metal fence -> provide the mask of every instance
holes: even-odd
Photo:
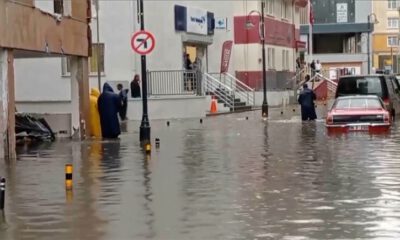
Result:
[[[202,76],[201,72],[196,71],[176,70],[171,70],[167,71],[147,71],[148,89],[148,95],[152,96],[161,95],[202,95],[202,87],[201,80]]]

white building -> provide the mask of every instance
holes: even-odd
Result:
[[[197,55],[201,60],[201,68],[203,72],[220,72],[222,44],[229,39],[235,42],[229,72],[256,90],[261,90],[261,49],[258,32],[258,16],[246,17],[251,10],[260,10],[261,6],[260,1],[144,1],[145,29],[152,32],[156,39],[156,48],[147,58],[148,71],[183,70],[183,56],[186,51],[193,61]],[[98,87],[96,53],[100,45],[100,65],[102,82],[121,82],[127,87],[135,74],[140,74],[140,57],[131,50],[131,37],[139,28],[136,1],[99,1],[99,13],[92,6],[92,28],[93,56],[90,61],[90,87]],[[69,68],[67,58],[42,58],[41,60],[33,59],[16,60],[16,68],[21,69],[16,76],[16,90],[17,110],[24,112],[59,114],[68,115],[71,111],[71,96],[69,76]],[[266,31],[268,79],[267,88],[272,91],[286,88],[286,84],[295,72],[294,62],[297,55],[296,46],[299,30],[299,8],[304,6],[305,0],[266,0]],[[175,97],[175,102],[169,102],[167,106],[173,106],[166,109],[164,105],[155,104],[162,102],[166,103],[165,97],[160,97],[150,100],[150,118],[190,117],[203,116],[209,106],[205,96],[193,96],[188,98],[194,100],[187,107],[188,97]],[[202,15],[208,16],[206,21],[195,24],[187,21],[181,26],[179,13],[185,15],[187,20]],[[34,5],[47,11],[54,9],[54,1],[36,1]],[[136,108],[129,117],[136,120],[141,110],[140,101],[131,101],[131,106]],[[270,105],[281,103],[281,99],[271,93],[269,97]],[[99,17],[99,34],[100,44],[97,46],[96,17]],[[245,29],[248,19],[256,26],[252,29]],[[37,83],[42,83],[47,88],[36,88]],[[257,100],[257,105],[261,105],[261,100]],[[217,28],[212,27],[215,20]],[[64,1],[64,5],[68,6],[68,2]],[[170,95],[167,101],[172,101]],[[178,105],[182,111],[177,110]]]

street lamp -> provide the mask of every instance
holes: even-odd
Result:
[[[141,64],[142,86],[142,100],[143,108],[142,119],[140,127],[140,141],[144,144],[150,143],[151,129],[148,114],[147,83],[147,75],[146,56],[142,54],[141,59]],[[140,4],[139,8],[140,22],[140,27],[141,31],[145,31],[144,22],[144,5],[143,0],[140,0],[138,3]]]
[[[262,67],[263,75],[262,73],[263,81],[263,94],[262,113],[262,117],[264,118],[268,118],[268,107],[267,94],[266,75],[266,71],[265,40],[265,28],[264,15],[265,3],[263,0],[261,3],[261,14],[259,11],[255,10],[251,11],[247,16],[248,20],[246,22],[246,29],[249,29],[254,28],[254,24],[250,21],[249,17],[254,13],[258,14],[259,18],[260,30],[259,29],[260,38],[262,46]]]
[[[367,46],[368,64],[368,74],[370,74],[371,67],[370,44],[371,25],[371,18],[372,16],[374,20],[373,24],[378,24],[379,22],[375,13],[370,13],[368,16],[368,25],[367,42]]]

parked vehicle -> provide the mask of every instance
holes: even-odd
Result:
[[[327,114],[326,122],[326,126],[329,132],[343,132],[358,131],[381,132],[387,132],[390,128],[392,122],[389,111],[384,106],[384,104],[378,96],[374,95],[355,96],[341,97],[336,99],[331,109]]]
[[[384,103],[385,107],[391,115],[392,119],[395,119],[396,114],[400,114],[400,87],[399,80],[395,76],[383,75],[362,75],[358,76],[352,75],[350,76],[343,76],[339,78],[338,85],[336,93],[336,98],[341,96],[362,95],[376,95],[382,99]]]

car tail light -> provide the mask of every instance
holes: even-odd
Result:
[[[389,123],[390,121],[390,116],[387,112],[385,115],[384,113],[384,121],[385,123]]]
[[[332,115],[328,115],[326,121],[327,124],[333,124],[333,116]]]

